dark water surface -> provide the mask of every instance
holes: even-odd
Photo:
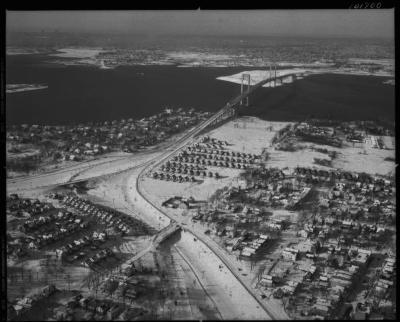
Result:
[[[115,69],[101,70],[94,67],[72,66],[44,63],[50,58],[38,55],[20,55],[7,57],[6,74],[7,83],[44,83],[48,85],[48,89],[6,94],[6,115],[8,124],[34,123],[39,124],[69,124],[79,122],[111,120],[125,118],[140,118],[158,113],[166,107],[194,108],[209,111],[217,111],[230,99],[240,93],[240,85],[217,80],[218,76],[230,75],[250,68],[181,68],[174,66],[142,66],[120,67]],[[260,89],[251,99],[251,106],[247,114],[254,115],[273,120],[290,120],[302,118],[306,116],[327,117],[338,119],[374,119],[378,117],[394,121],[394,86],[381,84],[386,79],[382,77],[331,75],[317,75],[308,77],[292,84],[272,89]]]

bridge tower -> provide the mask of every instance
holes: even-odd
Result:
[[[250,74],[242,74],[241,85],[241,95],[242,95],[249,92],[251,83],[251,78]],[[246,96],[245,101],[246,101],[245,106],[249,106],[249,98],[250,97]],[[240,105],[243,105],[243,100],[241,100],[240,103]],[[245,92],[244,89],[245,85],[246,87]],[[247,85],[246,83],[247,81]]]
[[[272,80],[273,76],[272,75],[272,66],[270,63],[269,68],[269,77],[270,81],[269,83],[269,87],[272,87]]]

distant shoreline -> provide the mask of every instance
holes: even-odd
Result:
[[[48,85],[40,84],[7,84],[6,87],[6,94],[10,94],[14,93],[30,91],[45,89],[49,88],[48,87]]]

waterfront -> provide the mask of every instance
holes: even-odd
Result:
[[[5,76],[6,144],[6,246],[3,270],[7,272],[3,306],[10,321],[257,320],[394,320],[396,316],[396,163],[394,102],[395,74],[394,12],[379,4],[380,10],[240,10],[130,11],[7,11]],[[364,3],[363,8],[378,8]]]
[[[106,70],[83,66],[70,66],[48,63],[52,58],[40,55],[22,55],[18,56],[7,56],[7,84],[45,84],[49,87],[43,90],[6,94],[7,104],[6,116],[8,124],[34,123],[43,124],[69,124],[79,122],[95,122],[125,118],[141,118],[158,113],[166,107],[200,109],[206,111],[217,111],[232,97],[240,92],[241,86],[215,79],[219,77],[257,68],[223,67],[210,67],[140,66],[121,67]],[[361,119],[375,119],[378,110],[380,118],[394,120],[394,86],[385,84],[386,77],[342,75],[325,74],[310,76],[289,85],[272,89],[261,89],[251,100],[252,108],[246,113],[271,120],[284,121],[304,118],[308,116],[349,120],[354,118]]]

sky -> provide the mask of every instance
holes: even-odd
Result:
[[[309,36],[321,37],[326,36],[361,37],[394,38],[394,9],[389,9],[370,10],[264,10],[208,11],[204,10],[188,11],[30,11],[8,11],[6,15],[7,31],[48,31],[99,32],[114,32],[157,35],[162,34],[175,35],[243,35],[266,36],[270,35]]]

